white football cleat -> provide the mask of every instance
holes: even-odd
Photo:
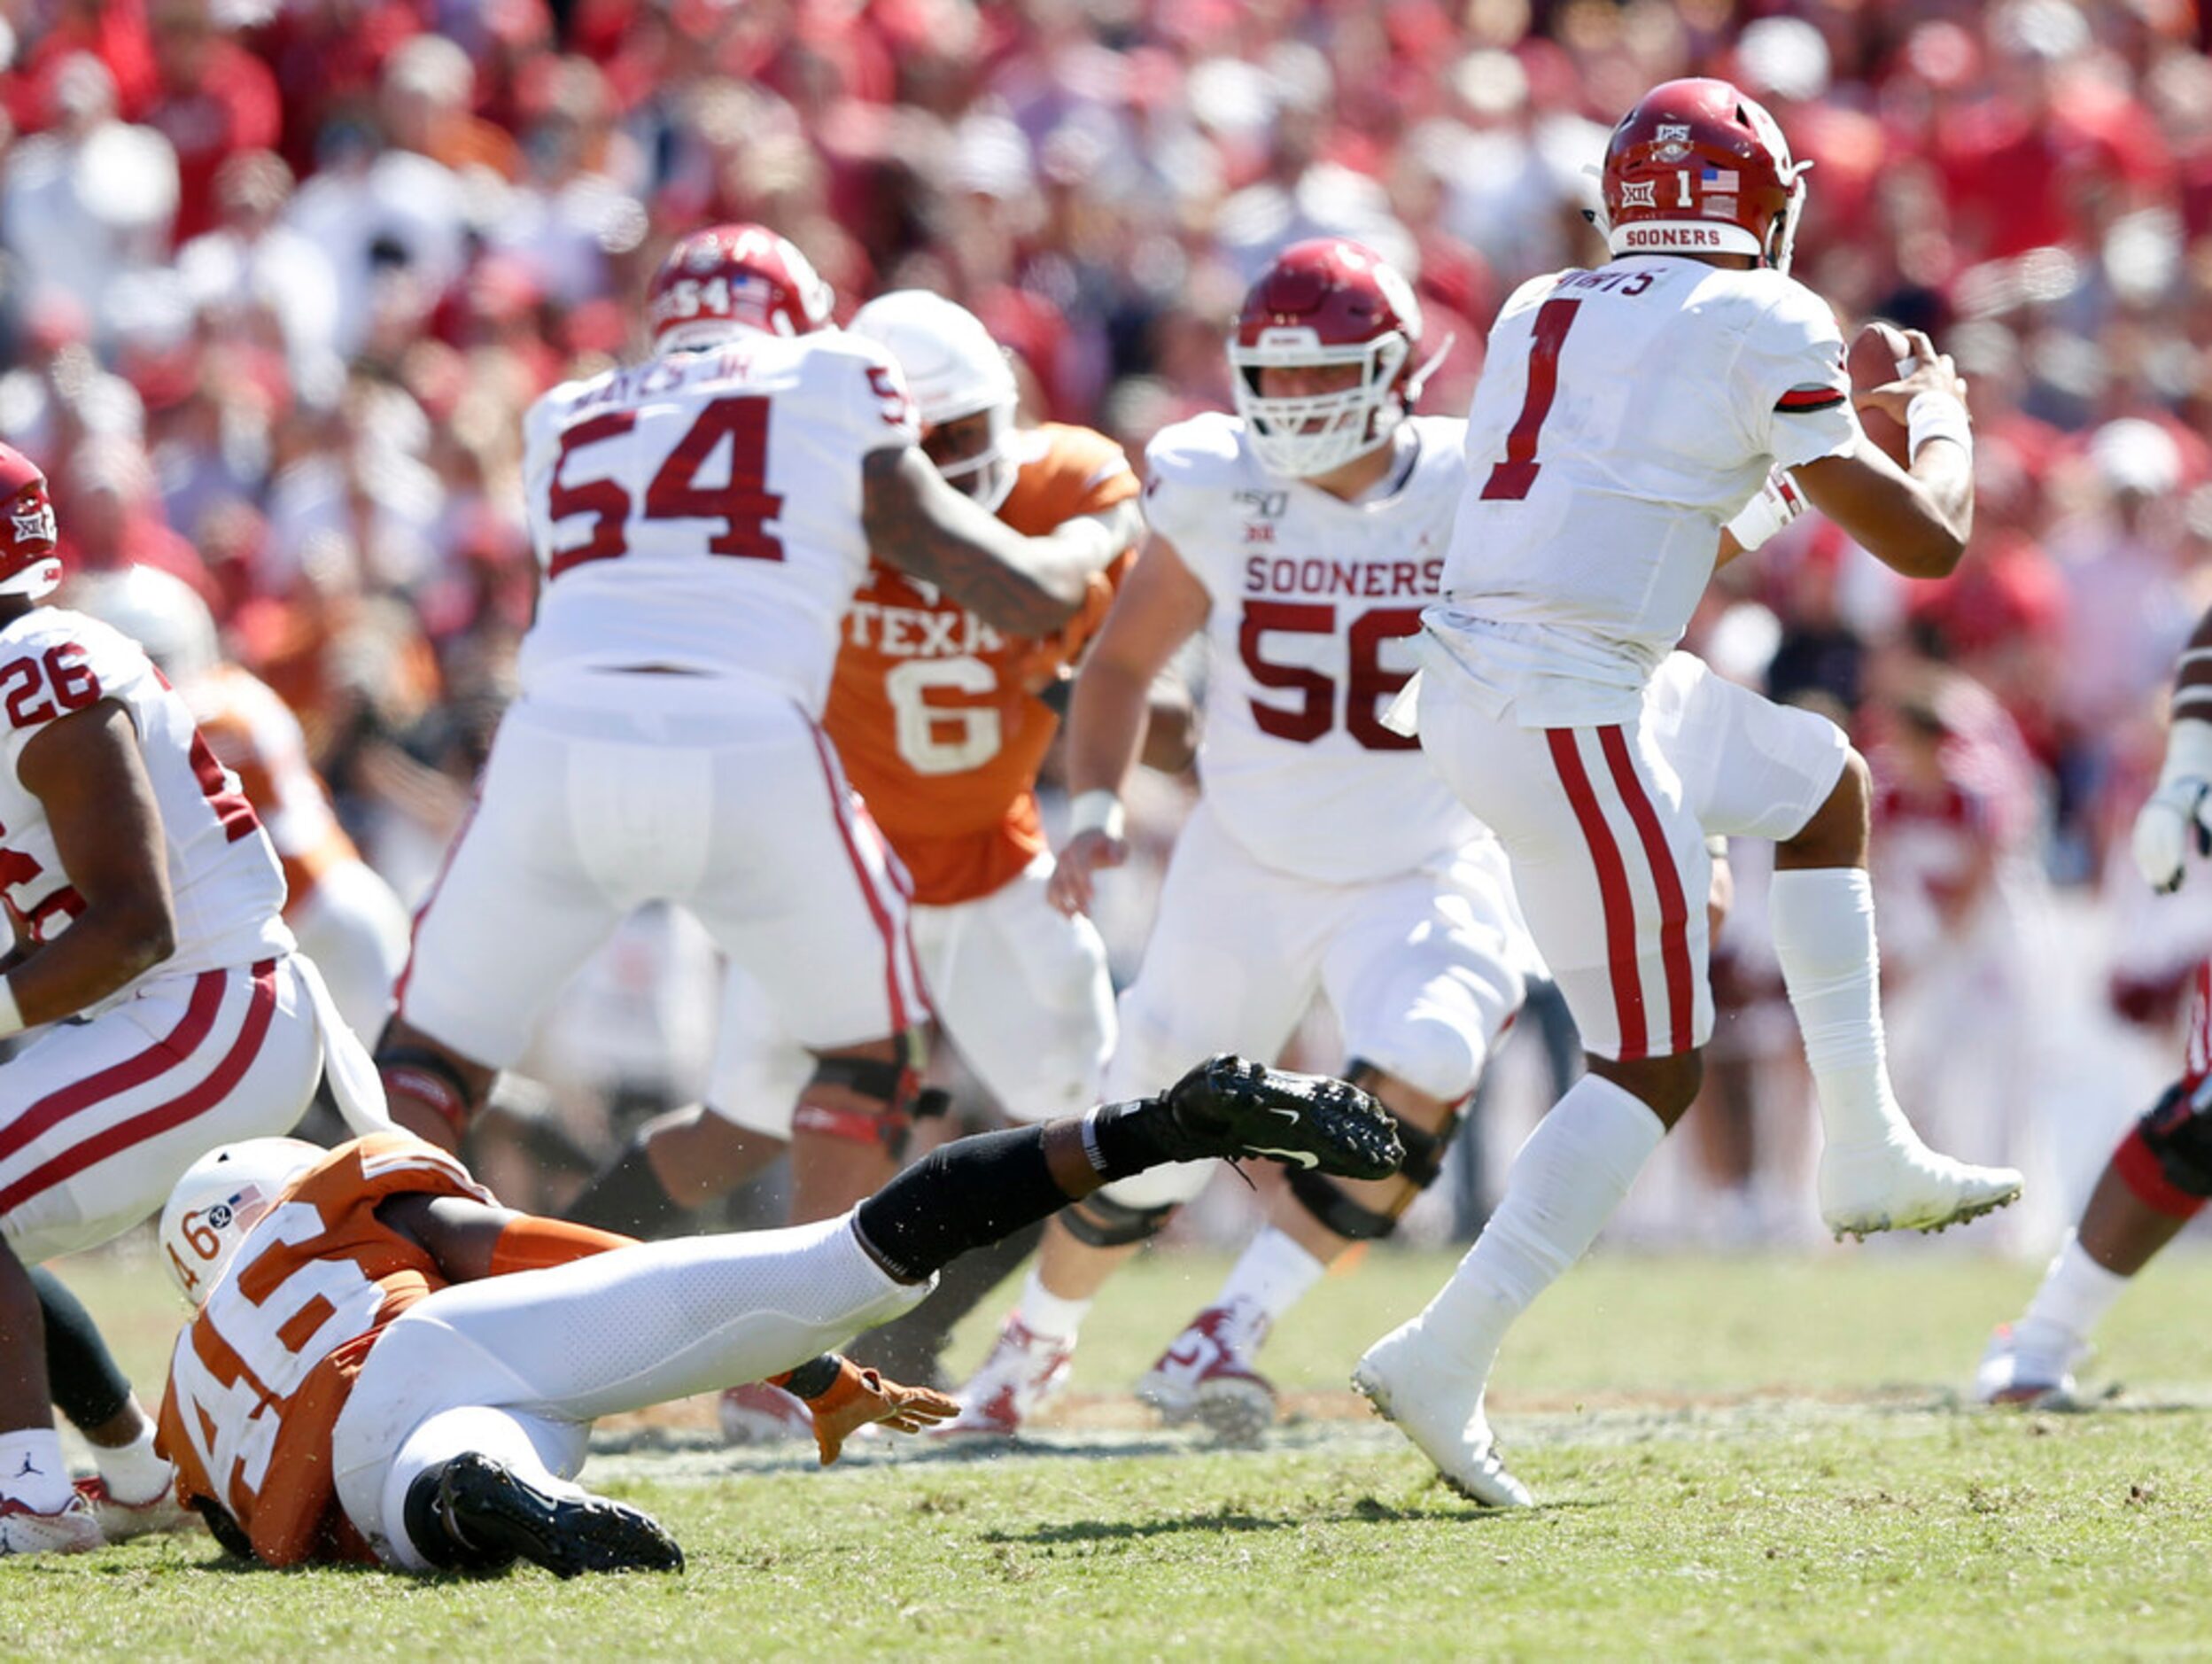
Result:
[[[199,1526],[199,1516],[177,1500],[174,1481],[150,1499],[137,1503],[121,1502],[113,1497],[104,1477],[96,1474],[74,1480],[74,1488],[90,1507],[107,1543],[120,1543],[148,1535],[182,1531]]]
[[[1484,1382],[1468,1380],[1425,1352],[1418,1318],[1401,1326],[1370,1348],[1355,1367],[1351,1382],[1381,1416],[1395,1424],[1432,1462],[1448,1484],[1470,1499],[1486,1506],[1506,1509],[1534,1506],[1531,1492],[1504,1467],[1483,1410]]]
[[[2023,1178],[2017,1170],[1968,1164],[1930,1150],[1909,1132],[1904,1139],[1844,1150],[1824,1148],[1820,1160],[1818,1188],[1822,1221],[1837,1240],[1895,1230],[1937,1232],[2007,1205],[2020,1195]]]
[[[1169,1425],[1197,1418],[1221,1444],[1242,1447],[1256,1446],[1276,1420],[1276,1394],[1272,1385],[1252,1366],[1251,1360],[1269,1327],[1265,1313],[1246,1304],[1209,1307],[1194,1319],[1136,1384],[1135,1396],[1158,1411]]]
[[[36,1512],[15,1497],[0,1497],[0,1557],[46,1553],[66,1554],[85,1552],[105,1547],[106,1541],[91,1505],[83,1496],[73,1490],[64,1507],[53,1512]]]
[[[1073,1343],[1034,1334],[1014,1316],[1008,1317],[992,1349],[969,1381],[954,1396],[962,1407],[959,1415],[930,1430],[940,1436],[1014,1437],[1027,1420],[1063,1388],[1072,1365]]]
[[[2089,1356],[2090,1348],[2048,1331],[2048,1325],[2008,1324],[1998,1326],[1976,1369],[1973,1395],[1980,1404],[2056,1409],[2076,1408],[2079,1403],[2074,1369]]]
[[[726,1446],[756,1446],[813,1440],[812,1417],[804,1402],[785,1389],[763,1382],[751,1382],[725,1389],[718,1401],[718,1420]]]

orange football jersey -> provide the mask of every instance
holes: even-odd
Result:
[[[322,875],[338,863],[359,859],[358,851],[334,815],[324,785],[311,766],[300,722],[272,688],[240,667],[225,664],[180,690],[215,758],[238,777],[241,789],[255,809],[276,849],[289,887],[284,912],[291,915],[312,892]]]
[[[455,1159],[406,1134],[378,1134],[340,1146],[292,1184],[241,1246],[237,1259],[177,1340],[159,1421],[158,1447],[178,1468],[180,1496],[213,1497],[239,1524],[262,1561],[278,1567],[309,1559],[374,1559],[367,1544],[345,1518],[334,1495],[330,1436],[354,1380],[379,1334],[411,1304],[447,1284],[424,1250],[378,1221],[375,1209],[387,1196],[409,1193],[493,1201]]]
[[[1036,696],[1072,662],[1100,622],[1132,557],[1126,554],[1094,579],[1083,607],[1061,630],[1043,640],[1005,636],[929,586],[876,563],[848,613],[824,720],[849,776],[913,880],[914,900],[945,906],[991,894],[1012,879],[1046,847],[1034,791],[1036,776],[1059,719]],[[1080,427],[1049,424],[1015,435],[1020,472],[997,517],[1013,530],[1033,537],[1137,495],[1138,484],[1121,447],[1103,435]]]

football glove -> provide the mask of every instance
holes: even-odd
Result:
[[[1805,507],[1805,499],[1784,470],[1773,470],[1757,494],[1724,527],[1745,553],[1755,549],[1803,513]]]
[[[896,1432],[915,1433],[959,1414],[959,1404],[945,1395],[926,1388],[909,1388],[884,1379],[874,1369],[863,1369],[842,1358],[838,1378],[827,1389],[808,1401],[822,1466],[827,1466],[837,1460],[845,1440],[865,1425],[880,1423]]]
[[[2154,890],[2163,894],[2176,890],[2183,880],[2185,860],[2192,842],[2200,854],[2212,851],[2212,724],[2192,719],[2176,721],[2169,737],[2165,765],[2156,789],[2138,813],[2132,830],[2131,851],[2139,873]]]

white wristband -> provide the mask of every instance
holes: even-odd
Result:
[[[1121,841],[1125,836],[1126,819],[1124,807],[1117,793],[1110,789],[1098,789],[1078,794],[1070,804],[1069,838],[1098,830],[1113,840]]]
[[[0,975],[0,1038],[5,1038],[21,1031],[26,1027],[12,986],[12,978]]]
[[[1970,461],[1974,448],[1969,416],[1962,402],[1948,393],[1928,391],[1916,394],[1907,408],[1908,457],[1915,461],[1923,445],[1935,438],[1950,439],[1962,447]]]

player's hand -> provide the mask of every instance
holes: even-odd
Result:
[[[1920,330],[1905,330],[1903,334],[1910,350],[1912,369],[1896,380],[1854,394],[1854,403],[1859,408],[1877,408],[1903,425],[1913,400],[1922,393],[1945,393],[1966,405],[1968,387],[1950,356],[1939,354],[1928,336]]]
[[[827,1391],[809,1402],[822,1466],[832,1465],[839,1457],[845,1440],[863,1427],[877,1423],[901,1433],[915,1433],[958,1415],[959,1406],[952,1398],[931,1389],[907,1387],[885,1380],[874,1369],[862,1369],[846,1360],[836,1382]]]
[[[1124,865],[1130,852],[1128,841],[1096,828],[1076,834],[1059,853],[1054,871],[1048,885],[1048,898],[1056,908],[1069,916],[1090,912],[1095,896],[1094,876],[1098,871]]]
[[[2183,879],[2186,855],[2193,835],[2199,853],[2212,851],[2212,784],[2197,776],[2186,775],[2163,781],[2139,811],[2132,828],[2131,851],[2139,873],[2153,890],[2164,894],[2177,889]]]

